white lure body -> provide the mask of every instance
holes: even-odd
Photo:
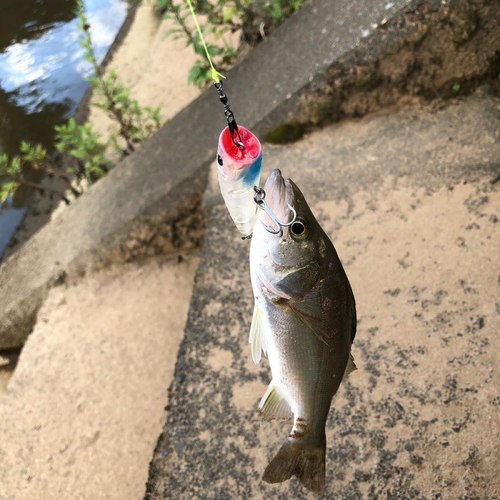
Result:
[[[254,192],[253,187],[259,185],[262,166],[262,149],[259,141],[256,136],[240,125],[238,129],[245,148],[241,149],[233,143],[228,126],[223,130],[219,139],[217,159],[218,167],[218,179],[222,195],[232,218],[243,238],[251,237],[257,217],[257,206],[254,200]]]

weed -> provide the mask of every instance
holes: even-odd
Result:
[[[153,109],[146,107],[141,107],[138,102],[130,97],[130,91],[118,79],[116,72],[111,71],[109,76],[105,76],[103,70],[98,62],[92,41],[91,30],[82,0],[77,0],[77,8],[76,13],[79,18],[79,26],[81,33],[79,41],[81,46],[85,50],[84,59],[93,66],[93,75],[88,78],[96,93],[95,106],[104,110],[119,126],[117,135],[121,137],[125,144],[124,154],[135,152],[136,144],[141,142],[149,136],[153,131],[158,130],[161,124],[160,113],[160,108]]]
[[[76,120],[72,118],[65,124],[54,127],[56,134],[55,138],[56,140],[55,146],[61,152],[69,154],[78,160],[78,170],[76,171],[70,166],[67,171],[77,175],[83,175],[87,180],[90,183],[105,175],[111,166],[109,161],[105,157],[107,145],[100,142],[100,137],[98,133],[94,132],[91,124],[77,125]]]
[[[193,0],[193,7],[196,13],[203,19],[201,26],[204,37],[207,41],[208,52],[213,59],[219,71],[224,73],[234,62],[238,52],[228,38],[229,33],[241,32],[241,40],[252,46],[255,45],[265,38],[271,31],[302,6],[303,0],[218,0],[214,1],[204,0]],[[180,37],[185,38],[187,45],[192,47],[194,51],[199,57],[189,72],[188,81],[202,88],[208,85],[211,80],[211,69],[198,33],[191,27],[190,18],[191,14],[184,0],[157,0],[156,10],[164,17],[171,19],[176,23],[176,27],[168,32],[166,36]]]
[[[55,194],[62,198],[69,205],[69,200],[64,193],[52,188],[43,186],[26,178],[25,171],[26,163],[34,170],[42,170],[51,175],[57,176],[64,180],[77,196],[81,193],[72,187],[67,177],[51,168],[46,164],[47,160],[47,152],[39,145],[33,148],[29,143],[22,142],[20,148],[20,154],[10,159],[6,153],[0,155],[0,178],[5,179],[0,185],[0,203],[5,204],[20,186],[25,186],[41,194]]]

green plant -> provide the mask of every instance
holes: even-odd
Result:
[[[94,131],[92,124],[77,125],[75,118],[70,118],[66,124],[54,127],[56,134],[55,139],[56,141],[55,146],[61,152],[69,154],[78,160],[79,169],[76,173],[71,167],[68,170],[72,173],[83,174],[89,183],[105,175],[108,171],[111,165],[105,156],[107,145],[100,142],[100,135]]]
[[[224,72],[233,64],[238,53],[226,36],[230,33],[241,31],[241,39],[251,45],[256,45],[271,31],[288,17],[301,7],[304,0],[192,0],[193,7],[197,15],[203,16],[205,20],[200,26],[207,41],[207,48],[219,71]],[[174,20],[177,26],[168,32],[167,36],[184,37],[188,46],[192,46],[194,51],[199,57],[191,69],[187,81],[203,88],[211,81],[211,68],[206,56],[203,46],[196,31],[190,27],[188,20],[191,15],[185,0],[157,0],[156,8],[158,12],[166,18]]]
[[[0,185],[0,203],[4,204],[10,196],[14,195],[17,189],[21,186],[25,186],[43,195],[48,193],[57,195],[63,199],[69,205],[69,200],[64,193],[53,188],[41,185],[26,178],[26,168],[28,164],[34,170],[43,170],[50,174],[65,179],[64,175],[56,171],[46,164],[46,151],[39,145],[32,147],[27,143],[23,141],[20,148],[20,155],[9,158],[7,154],[0,154],[0,179],[3,178],[3,182]],[[80,194],[78,190],[74,190],[75,195]]]
[[[140,143],[150,135],[153,131],[158,130],[161,124],[160,108],[153,109],[146,107],[141,107],[138,102],[130,97],[130,91],[119,81],[115,72],[111,71],[109,76],[105,76],[96,56],[90,31],[90,27],[82,0],[77,0],[77,8],[76,13],[79,18],[79,27],[81,31],[79,42],[85,52],[84,59],[93,66],[93,75],[88,78],[96,93],[96,100],[94,105],[104,110],[114,120],[118,123],[119,127],[117,135],[121,137],[125,143],[126,147],[124,155],[135,151],[135,144]]]
[[[72,184],[70,178],[63,172],[54,168],[50,165],[46,150],[39,144],[33,146],[29,143],[23,140],[20,145],[20,158],[23,165],[28,165],[32,170],[41,172],[50,176],[58,178],[64,182],[69,190],[77,197],[82,194]]]
[[[89,183],[94,181],[106,174],[110,166],[110,162],[104,156],[107,146],[99,141],[99,135],[93,131],[92,124],[78,125],[72,117],[66,124],[54,127],[56,131],[56,146],[58,150],[69,154],[78,160],[80,169],[77,173],[70,167],[66,172],[62,172],[51,165],[46,149],[39,144],[33,146],[26,141],[22,141],[19,148],[20,154],[10,158],[5,154],[0,155],[0,180],[0,203],[4,204],[16,191],[20,186],[24,186],[42,194],[48,193],[58,195],[69,205],[69,200],[63,191],[34,182],[26,174],[30,171],[39,172],[59,179],[66,184],[66,188],[76,197],[82,194],[72,183],[67,173],[85,176]]]
[[[0,202],[1,204],[5,203],[9,196],[13,195],[20,184],[18,181],[21,169],[20,158],[16,157],[12,160],[10,160],[7,154],[0,154],[0,180],[3,176],[4,181],[0,183]]]
[[[264,11],[268,16],[272,18],[273,22],[273,28],[280,24],[289,17],[302,6],[303,0],[296,0],[292,1],[288,0],[274,0],[272,1],[266,1],[264,4]]]
[[[191,15],[183,0],[158,0],[157,9],[164,14],[164,17],[174,20],[177,26],[166,33],[174,38],[185,38],[187,46],[192,46],[193,50],[199,57],[191,69],[188,78],[188,83],[193,83],[200,87],[205,86],[211,79],[211,68],[206,56],[204,48],[197,32],[191,29],[187,21]],[[220,0],[216,3],[212,4],[203,0],[193,1],[194,8],[200,13],[207,16],[212,22],[208,24],[209,28],[208,34],[213,35],[213,40],[222,40],[222,47],[207,41],[207,49],[211,57],[217,59],[218,67],[223,71],[225,67],[233,61],[237,53],[232,45],[225,37],[228,27],[217,28],[222,21],[223,17],[220,7],[224,2]],[[202,28],[204,32],[208,30]]]
[[[85,177],[90,184],[106,174],[111,166],[105,155],[110,143],[123,155],[133,152],[136,144],[144,140],[161,126],[160,108],[141,107],[138,102],[130,97],[130,91],[119,81],[115,72],[111,71],[106,77],[98,62],[93,45],[88,21],[82,0],[77,0],[76,14],[79,18],[80,44],[85,51],[84,59],[93,66],[93,75],[88,79],[96,92],[97,101],[93,104],[102,109],[119,124],[118,132],[111,135],[106,143],[101,142],[101,138],[89,122],[79,126],[72,117],[67,123],[55,127],[55,145],[58,150],[75,158],[79,168],[67,167],[67,172],[62,172],[51,165],[46,150],[40,145],[33,146],[23,140],[20,146],[20,154],[12,158],[4,154],[0,156],[0,204],[4,204],[16,191],[21,185],[43,194],[56,194],[69,204],[69,200],[63,192],[32,181],[25,175],[29,169],[61,179],[76,198],[82,194],[72,183],[68,174],[74,175],[78,178]],[[125,142],[125,150],[120,146],[119,138]],[[132,4],[137,5],[141,0],[128,0]]]

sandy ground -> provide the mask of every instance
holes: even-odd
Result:
[[[0,398],[5,392],[7,388],[8,383],[14,371],[18,361],[20,350],[16,349],[5,352],[5,351],[0,354]]]
[[[54,288],[39,314],[37,324],[23,349],[18,366],[0,403],[0,500],[101,499],[140,500],[143,496],[150,458],[164,419],[168,385],[173,373],[179,343],[183,334],[198,256],[186,255],[180,263],[177,257],[129,265],[87,278],[78,285]]]
[[[12,372],[10,371],[0,369],[0,397],[4,394],[7,388],[8,383],[12,375]]]

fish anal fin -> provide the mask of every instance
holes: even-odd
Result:
[[[265,420],[280,419],[288,419],[292,416],[291,408],[280,388],[271,382],[260,402],[258,409]]]
[[[352,354],[350,353],[343,377],[344,380],[349,374],[351,374],[353,371],[357,370],[357,366],[355,364]]]
[[[256,303],[254,309],[249,338],[249,342],[251,345],[252,358],[255,364],[259,363],[262,357],[262,353],[267,354],[267,343],[264,319],[264,315]]]

